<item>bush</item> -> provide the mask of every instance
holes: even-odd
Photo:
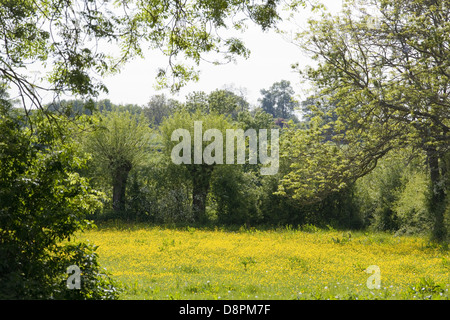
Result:
[[[262,185],[258,203],[265,224],[273,225],[306,224],[306,212],[299,206],[298,202],[290,197],[273,194],[278,190],[279,175],[275,175],[273,176],[266,176],[262,178],[261,185]]]
[[[366,225],[376,230],[389,231],[396,232],[400,234],[412,234],[423,233],[429,231],[432,225],[432,219],[429,212],[427,202],[428,204],[429,180],[423,159],[417,154],[414,162],[408,161],[411,157],[406,149],[402,153],[398,152],[389,154],[386,158],[381,160],[376,168],[369,174],[357,181],[356,186],[356,191],[358,206]]]
[[[60,119],[60,130],[56,130],[46,117],[38,113],[32,118],[33,130],[23,125],[27,120],[11,109],[10,105],[4,102],[0,106],[0,195],[0,299],[48,299],[67,296],[61,291],[61,279],[68,277],[65,273],[69,263],[81,266],[87,261],[93,266],[97,267],[96,256],[91,254],[87,246],[79,247],[75,253],[71,251],[75,247],[62,244],[76,232],[85,228],[92,223],[86,218],[101,206],[100,200],[101,195],[89,186],[87,179],[81,177],[78,172],[86,162],[70,139],[73,127],[71,123],[65,123]],[[80,291],[75,298],[85,299],[100,297],[112,298],[104,293],[104,286],[89,286],[87,291]],[[90,278],[94,284],[101,283],[97,269],[91,269]]]
[[[362,228],[364,223],[359,210],[355,193],[355,185],[349,185],[349,186],[337,192],[332,193],[329,195],[322,201],[316,205],[307,207],[310,218],[308,219],[310,223],[313,223],[322,227],[330,226],[338,228],[353,229],[358,229]]]
[[[356,184],[358,203],[361,212],[366,225],[376,230],[383,231],[396,231],[399,227],[398,219],[393,208],[395,203],[398,199],[398,195],[404,187],[402,177],[404,174],[405,166],[402,162],[403,158],[396,154],[393,154],[380,160],[377,166],[372,172],[358,180]]]
[[[260,190],[259,182],[255,173],[251,172],[243,172],[243,165],[225,165],[217,167],[211,180],[211,204],[215,209],[217,217],[217,222],[221,224],[232,225],[253,225],[257,224],[261,221],[262,217],[258,207],[258,198]]]
[[[153,164],[146,172],[146,181],[144,186],[148,188],[147,199],[152,203],[151,214],[153,221],[157,223],[167,223],[192,222],[194,215],[192,211],[192,185],[189,173],[184,166],[179,166],[174,164],[168,159],[162,155],[156,155]]]
[[[109,275],[103,267],[102,269],[98,262],[98,254],[95,252],[98,247],[87,243],[78,243],[64,246],[62,250],[66,253],[64,266],[70,266],[75,265],[79,267],[81,272],[80,279],[80,289],[71,289],[67,287],[68,276],[64,276],[59,283],[59,287],[53,290],[53,299],[59,299],[82,300],[88,299],[97,300],[114,300],[118,298],[120,293],[119,286]],[[60,272],[66,272],[67,270],[60,270]]]
[[[262,182],[263,186],[260,198],[260,205],[265,223],[276,225],[312,225],[322,227],[331,226],[339,228],[345,228],[356,229],[361,228],[363,224],[357,204],[357,200],[354,190],[354,186],[350,186],[337,192],[331,193],[321,201],[315,202],[311,204],[304,204],[288,196],[283,196],[275,193],[277,190],[279,179],[276,175],[271,177],[265,177]]]
[[[431,231],[433,223],[433,220],[429,212],[427,204],[427,200],[429,188],[429,181],[427,175],[423,172],[416,172],[408,173],[403,177],[404,181],[404,186],[402,191],[398,194],[398,198],[393,205],[393,211],[394,211],[399,223],[399,227],[397,233],[408,234],[417,234]]]

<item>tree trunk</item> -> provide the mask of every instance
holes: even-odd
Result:
[[[429,148],[427,151],[427,160],[429,165],[431,186],[429,204],[429,209],[434,221],[432,233],[433,241],[442,242],[446,239],[447,232],[444,219],[446,208],[446,179],[447,173],[444,167],[445,164],[442,157],[435,148]]]
[[[129,173],[132,167],[130,163],[125,164],[120,166],[114,171],[113,178],[113,211],[118,212],[125,210],[125,200],[126,186]]]
[[[213,170],[211,166],[203,164],[193,166],[191,173],[193,180],[193,200],[192,207],[195,221],[202,223],[206,222],[207,218],[206,213],[206,204],[207,196],[209,191],[211,174]]]

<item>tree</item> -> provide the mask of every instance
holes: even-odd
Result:
[[[431,187],[430,208],[435,221],[433,232],[434,239],[441,241],[446,237],[444,218],[446,203],[446,187],[449,181],[445,158],[450,146],[450,101],[449,97],[450,79],[450,49],[448,45],[448,36],[450,29],[450,2],[445,0],[432,1],[416,0],[411,1],[401,0],[397,1],[371,0],[360,6],[356,1],[346,1],[343,12],[337,16],[326,15],[319,21],[311,20],[309,30],[299,35],[298,40],[299,46],[318,61],[317,67],[307,69],[303,74],[316,88],[319,96],[335,103],[337,119],[331,123],[323,124],[323,112],[316,113],[315,126],[306,138],[305,132],[293,133],[292,145],[299,147],[298,142],[307,142],[316,150],[308,156],[316,156],[320,161],[295,164],[291,175],[283,181],[283,188],[288,188],[300,197],[302,183],[310,186],[313,181],[316,189],[324,192],[341,188],[372,170],[376,165],[377,161],[391,150],[410,146],[426,154]],[[334,136],[332,143],[325,143],[318,132],[331,128],[336,132],[344,132]],[[301,151],[294,156],[306,159],[307,152]],[[299,181],[306,178],[313,167],[317,172],[309,175],[309,180]],[[328,171],[321,170],[317,163]]]
[[[189,93],[186,98],[186,102],[182,108],[187,111],[193,113],[199,111],[205,113],[212,113],[230,116],[233,120],[237,120],[238,113],[248,111],[249,104],[244,97],[228,90],[222,89],[216,89],[208,94],[202,91],[198,91]]]
[[[190,113],[194,113],[198,112],[205,113],[209,113],[208,96],[207,92],[201,91],[193,91],[195,92],[190,92],[186,97],[186,102],[182,105],[181,109],[186,111]]]
[[[406,148],[401,150],[394,150],[378,161],[377,167],[367,175],[358,180],[356,184],[357,203],[363,219],[374,229],[394,231],[398,234],[406,233],[413,234],[428,232],[432,230],[432,223],[427,204],[427,196],[429,192],[429,181],[424,160],[426,155],[422,152],[418,154]]]
[[[149,123],[143,115],[134,115],[127,111],[118,111],[114,112],[110,112],[100,115],[98,123],[99,127],[95,128],[84,137],[84,145],[87,151],[92,155],[94,164],[97,164],[101,171],[105,173],[109,176],[112,187],[112,202],[114,211],[119,212],[123,211],[125,207],[125,200],[126,188],[129,174],[131,170],[145,160],[148,153],[151,148],[151,130],[149,127]]]
[[[217,89],[208,95],[208,101],[209,111],[231,116],[235,120],[240,112],[247,111],[249,107],[249,103],[243,97],[236,94],[231,91],[227,90],[221,90]]]
[[[147,117],[151,124],[158,126],[162,123],[163,120],[175,111],[175,109],[179,107],[180,103],[173,99],[169,99],[163,94],[158,95],[154,95],[143,109],[143,114]]]
[[[166,157],[173,159],[174,152],[177,158],[181,156],[185,161],[176,164],[184,167],[191,179],[192,191],[192,210],[196,221],[202,223],[206,222],[207,218],[206,213],[206,206],[207,198],[210,188],[210,183],[212,174],[218,162],[225,163],[224,158],[220,161],[209,163],[204,159],[197,163],[194,158],[196,153],[200,151],[202,157],[206,151],[205,147],[212,148],[209,155],[218,160],[219,160],[221,150],[223,158],[226,152],[223,152],[224,142],[220,145],[218,134],[226,137],[226,129],[233,129],[235,126],[226,119],[225,115],[218,115],[215,113],[205,114],[200,111],[192,113],[185,110],[181,110],[164,120],[160,128],[162,140]],[[209,129],[213,129],[215,134],[207,139],[202,133],[206,133]],[[179,149],[180,143],[186,143],[187,148]],[[197,139],[197,134],[200,134],[200,139]],[[198,126],[194,125],[197,120]],[[178,132],[180,135],[173,135]],[[194,150],[198,147],[198,151]]]
[[[167,68],[161,67],[157,75],[161,86],[170,85],[173,90],[177,90],[188,81],[198,79],[198,73],[195,69],[206,53],[216,54],[218,64],[231,61],[237,56],[247,57],[249,52],[242,41],[236,37],[224,38],[219,31],[229,28],[244,30],[246,23],[250,20],[265,30],[274,26],[280,19],[278,11],[279,0],[270,0],[254,2],[245,0],[231,1],[194,0],[186,2],[163,0],[148,1],[144,0],[117,1],[99,0],[62,1],[2,0],[0,8],[0,79],[15,86],[19,92],[25,109],[30,110],[33,105],[42,108],[40,95],[43,91],[58,96],[68,93],[86,100],[108,90],[99,78],[118,71],[122,65],[135,56],[142,56],[145,48],[158,49],[168,57]],[[30,79],[28,69],[32,65],[42,70],[41,76]],[[287,4],[292,11],[305,3],[300,0],[293,0]],[[120,49],[118,54],[111,56],[111,52],[117,52],[116,48]]]
[[[262,98],[258,101],[260,101],[262,110],[272,115],[276,118],[288,119],[294,117],[294,112],[296,107],[298,107],[298,103],[294,99],[294,91],[291,86],[289,81],[282,80],[279,82],[275,82],[268,90],[264,89],[261,90]]]

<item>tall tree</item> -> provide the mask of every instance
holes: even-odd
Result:
[[[127,111],[113,111],[101,115],[98,125],[93,131],[88,133],[84,138],[84,145],[87,151],[92,154],[93,162],[105,173],[110,177],[112,188],[112,199],[113,209],[118,212],[124,210],[126,190],[129,174],[132,169],[144,161],[150,149],[151,133],[147,119],[142,115],[134,115]]]
[[[194,219],[198,222],[204,222],[207,220],[206,211],[207,198],[210,188],[211,177],[216,166],[225,163],[224,159],[225,155],[224,149],[225,145],[226,129],[232,129],[236,127],[229,122],[225,116],[214,113],[207,114],[203,113],[199,110],[193,113],[185,110],[181,110],[164,120],[160,128],[165,153],[167,157],[172,157],[173,163],[173,156],[183,158],[183,162],[179,163],[175,163],[175,165],[182,165],[187,171],[191,179],[192,191],[192,210],[194,214]],[[207,156],[214,161],[208,162],[204,156]],[[183,143],[186,147],[181,149],[178,147]],[[196,161],[196,154],[200,156],[200,161]],[[206,133],[210,129],[211,135],[207,137]]]
[[[154,95],[143,109],[143,114],[149,119],[150,123],[156,126],[159,126],[165,118],[171,115],[180,104],[179,102],[173,99],[168,98],[163,94],[158,95]]]
[[[450,30],[450,0],[401,0],[395,1],[371,0],[361,4],[357,1],[346,1],[341,15],[324,15],[320,21],[310,21],[309,30],[299,35],[298,42],[301,48],[310,54],[318,63],[316,67],[307,69],[303,74],[317,89],[318,95],[337,104],[333,111],[338,116],[334,122],[323,125],[323,112],[316,113],[315,126],[307,138],[304,132],[294,134],[298,142],[307,140],[317,149],[313,152],[321,159],[322,170],[312,163],[297,166],[283,182],[283,190],[290,189],[300,197],[301,187],[299,181],[313,167],[317,170],[315,175],[311,175],[309,181],[314,181],[317,190],[331,190],[342,187],[373,169],[378,159],[384,156],[389,150],[409,145],[426,154],[431,184],[430,209],[435,221],[433,234],[436,240],[444,240],[447,233],[444,223],[444,216],[446,204],[446,186],[449,181],[445,159],[450,147],[450,48],[447,43]],[[346,128],[345,133],[333,136],[333,143],[325,144],[315,132],[331,128],[338,132]],[[304,160],[306,155],[296,154]]]
[[[208,93],[201,91],[192,92],[187,95],[186,102],[182,108],[187,111],[193,113],[199,111],[205,113],[214,113],[229,116],[234,120],[236,119],[239,112],[248,111],[249,104],[243,96],[226,89],[217,89]]]
[[[236,119],[239,112],[248,111],[249,104],[244,97],[238,95],[231,91],[227,90],[220,90],[218,89],[211,92],[208,96],[208,103],[210,112],[215,112],[217,113],[231,116],[234,119]]]
[[[276,118],[288,119],[292,117],[296,107],[298,107],[298,103],[294,100],[294,91],[289,81],[281,80],[280,82],[276,82],[268,89],[263,89],[260,91],[262,95],[260,102],[262,110],[272,115]]]

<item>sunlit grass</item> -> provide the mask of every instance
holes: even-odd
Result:
[[[163,228],[140,225],[131,225],[123,227],[105,226],[79,234],[77,240],[87,240],[99,246],[98,251],[101,265],[123,286],[122,299],[449,299],[450,256],[448,251],[436,246],[430,246],[424,237],[396,237],[388,234],[315,230],[311,232],[288,229],[267,231],[243,230],[237,231]],[[371,265],[378,265],[381,273],[381,289],[369,289],[366,284],[370,275],[365,270]]]

